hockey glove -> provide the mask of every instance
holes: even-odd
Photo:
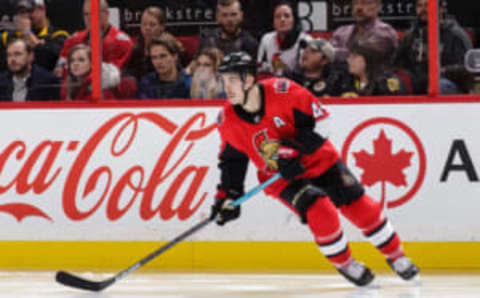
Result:
[[[277,158],[278,170],[284,179],[291,181],[295,179],[298,176],[302,174],[306,171],[305,167],[301,164],[301,149],[294,143],[288,140],[282,140],[282,145],[278,149],[277,154],[276,152]]]
[[[228,193],[221,189],[220,188],[217,192],[215,199],[215,203],[212,205],[210,218],[215,220],[218,225],[222,226],[229,221],[236,219],[240,216],[240,206],[231,206],[235,199],[242,195],[233,191],[229,191]]]

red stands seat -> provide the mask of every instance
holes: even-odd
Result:
[[[197,36],[176,36],[176,37],[182,44],[187,55],[187,57],[189,61],[193,59],[194,57],[200,42],[200,38]]]
[[[408,94],[414,94],[414,91],[412,78],[410,73],[406,71],[402,70],[397,70],[393,72],[403,84]]]
[[[476,46],[475,33],[473,28],[467,28],[469,27],[465,28],[465,27],[463,28],[469,37],[472,43],[473,47],[475,47]]]
[[[333,33],[334,32],[324,31],[313,31],[308,34],[310,35],[314,38],[320,38],[318,37],[328,40],[332,37]]]
[[[120,84],[117,87],[114,91],[114,92],[116,99],[133,99],[136,97],[137,89],[137,82],[135,78],[131,76],[122,76]]]

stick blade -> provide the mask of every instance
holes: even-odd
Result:
[[[58,271],[55,278],[58,283],[75,288],[97,292],[101,291],[116,281],[113,277],[104,281],[99,281],[99,282],[87,280],[64,271]]]

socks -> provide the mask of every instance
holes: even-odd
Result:
[[[327,196],[318,199],[308,210],[306,214],[308,225],[315,237],[315,240],[321,252],[338,268],[343,268],[349,265],[353,261],[350,250],[348,246],[347,240],[341,228],[339,217],[336,208]]]
[[[356,226],[362,230],[362,232],[366,237],[388,260],[393,261],[404,255],[400,239],[392,226],[382,213],[382,206],[367,195],[363,195],[360,199],[347,206],[342,206],[341,209],[342,214],[346,217]]]

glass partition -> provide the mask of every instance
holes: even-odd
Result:
[[[0,63],[4,74],[11,76],[1,88],[0,99],[6,101],[71,100],[86,101],[138,99],[200,99],[225,98],[216,74],[219,61],[224,54],[240,50],[249,53],[258,63],[258,80],[279,76],[290,78],[303,85],[317,96],[355,98],[365,96],[380,96],[452,94],[479,93],[477,42],[477,28],[480,24],[472,12],[480,10],[480,3],[474,1],[466,5],[463,1],[429,0],[321,0],[280,2],[272,0],[261,1],[239,0],[166,1],[74,0],[29,0],[7,1],[0,8],[0,28],[1,32]],[[9,41],[20,37],[26,45],[23,58],[14,58],[12,52],[9,67],[7,48]],[[437,56],[429,47],[429,27],[429,17],[436,22],[438,33]],[[29,84],[16,74],[30,67],[48,72],[29,76]],[[438,11],[436,17],[428,14],[432,8]],[[438,88],[434,82],[438,70]],[[439,61],[432,64],[435,55]]]
[[[476,1],[471,2],[457,1],[448,1],[444,0],[439,3],[440,17],[440,35],[444,42],[440,44],[441,61],[442,67],[442,76],[450,80],[457,85],[457,92],[463,94],[480,94],[480,86],[478,66],[475,62],[478,56],[476,48],[478,48],[478,30],[480,27],[480,20],[476,17],[480,12],[480,2]],[[454,61],[448,56],[450,56],[459,60]],[[457,45],[453,50],[454,45]]]

